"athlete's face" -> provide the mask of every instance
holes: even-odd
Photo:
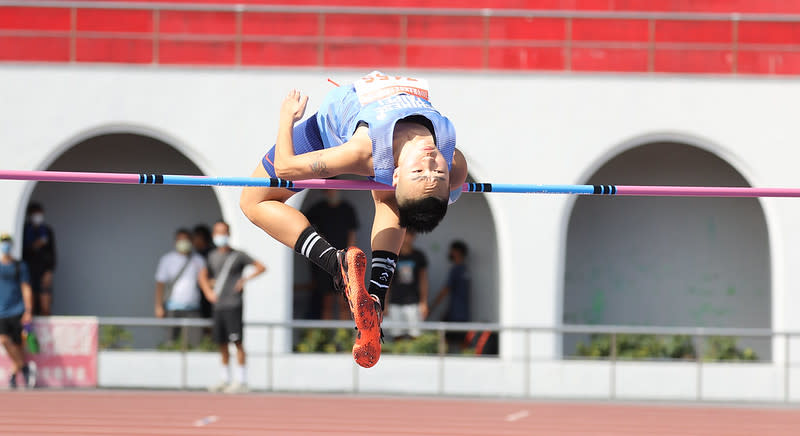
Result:
[[[443,199],[447,198],[449,193],[449,171],[446,160],[442,154],[436,147],[431,136],[418,136],[403,148],[398,159],[398,164],[393,176],[393,183],[395,187],[397,197],[418,198],[433,196]]]

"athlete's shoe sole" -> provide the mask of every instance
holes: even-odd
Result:
[[[366,266],[366,257],[362,250],[355,247],[351,247],[337,253],[344,287],[345,296],[349,304],[350,310],[357,329],[357,335],[352,351],[353,357],[357,364],[365,368],[369,368],[375,365],[379,360],[381,351],[380,314],[377,309],[379,305],[373,297],[368,294],[364,281]]]

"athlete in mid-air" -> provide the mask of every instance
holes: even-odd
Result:
[[[332,275],[348,301],[358,331],[353,350],[354,360],[363,367],[375,366],[380,356],[381,324],[385,296],[393,276],[397,257],[406,229],[419,233],[432,231],[444,217],[449,203],[457,199],[467,175],[467,166],[463,155],[455,148],[456,140],[454,125],[430,104],[425,80],[386,75],[375,71],[352,84],[336,88],[327,95],[316,114],[295,125],[303,117],[308,99],[295,89],[289,92],[281,106],[276,144],[264,157],[254,172],[253,177],[276,177],[287,180],[300,180],[348,174],[367,176],[380,183],[393,186],[394,190],[372,192],[375,208],[371,237],[372,259],[371,276],[367,289],[364,282],[366,255],[356,247],[333,247],[317,233],[303,214],[285,202],[298,191],[285,188],[249,187],[243,189],[240,204],[245,216],[275,239],[299,253]]]

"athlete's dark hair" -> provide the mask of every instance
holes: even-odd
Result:
[[[448,200],[430,196],[419,199],[411,199],[403,201],[398,201],[399,217],[399,223],[401,227],[416,233],[427,233],[431,231],[439,224],[446,214],[448,205]]]

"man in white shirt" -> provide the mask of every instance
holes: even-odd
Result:
[[[155,290],[155,316],[160,318],[167,317],[177,318],[186,317],[201,317],[201,298],[197,280],[198,274],[206,266],[202,256],[192,252],[191,234],[188,230],[181,228],[176,231],[175,238],[175,250],[163,255],[159,262],[155,276],[156,283]],[[196,344],[199,340],[201,333],[201,329],[195,328],[190,330],[190,344]],[[172,332],[172,341],[177,340],[180,333],[180,328],[174,328]]]

